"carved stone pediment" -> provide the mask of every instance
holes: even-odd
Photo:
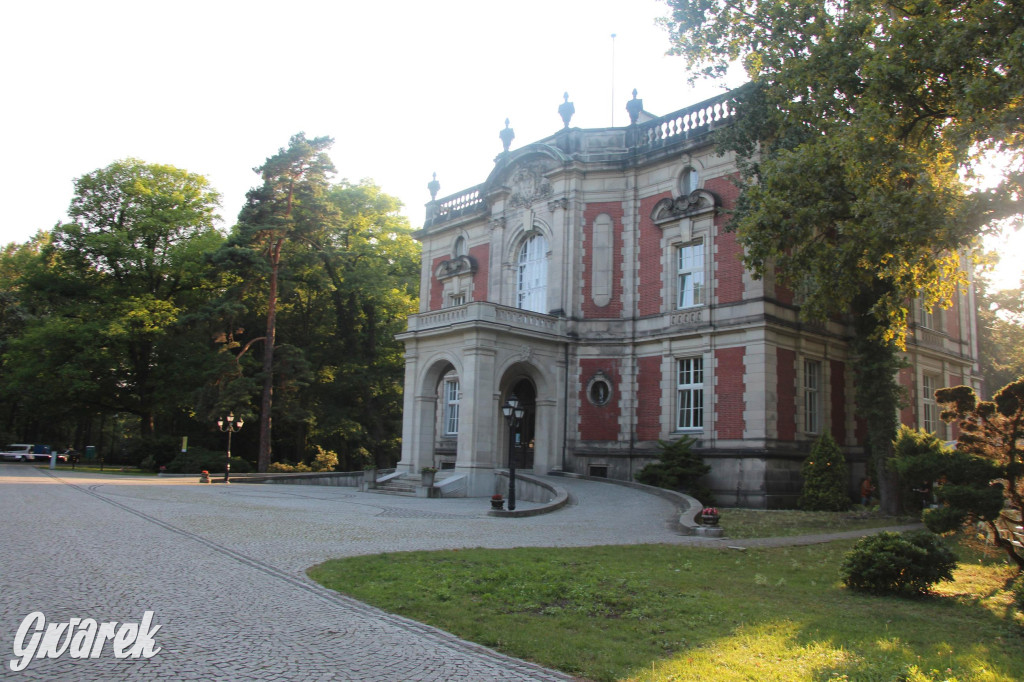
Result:
[[[698,189],[685,196],[672,199],[665,199],[657,203],[652,213],[652,220],[659,225],[684,218],[696,216],[714,211],[720,203],[716,195],[708,191]]]
[[[511,192],[510,204],[514,207],[528,207],[537,201],[547,198],[552,194],[550,182],[543,175],[546,164],[536,162],[522,165],[514,171],[509,179],[509,185]]]
[[[463,255],[439,263],[435,272],[436,277],[441,280],[458,275],[467,273],[471,274],[477,272],[477,264],[475,259],[467,255]]]

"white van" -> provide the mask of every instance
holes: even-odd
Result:
[[[0,459],[12,461],[34,461],[36,456],[33,452],[35,446],[32,444],[12,444],[4,447],[0,454]]]

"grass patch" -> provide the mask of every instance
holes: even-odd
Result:
[[[875,511],[859,508],[845,512],[780,511],[722,508],[720,522],[727,537],[737,539],[771,537],[785,537],[884,527],[919,522],[920,516],[890,517]]]
[[[590,680],[836,680],[1024,680],[1024,618],[1010,610],[1004,587],[1013,572],[996,558],[974,562],[957,571],[956,580],[926,598],[913,600],[867,596],[842,588],[837,577],[839,563],[853,541],[810,546],[737,551],[658,545],[563,548],[481,549],[390,554],[335,560],[311,568],[307,573],[321,584],[387,610],[445,629],[463,638]]]

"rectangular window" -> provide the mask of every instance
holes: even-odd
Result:
[[[705,297],[704,260],[704,243],[699,241],[678,247],[677,258],[677,308],[685,308],[703,305]]]
[[[937,310],[936,307],[926,307],[923,297],[917,300],[919,313],[918,320],[921,327],[936,331],[943,331],[942,320],[942,312],[941,308]]]
[[[822,366],[820,361],[812,360],[804,360],[804,410],[805,432],[813,434],[819,433],[821,426]]]
[[[450,296],[449,301],[449,307],[461,306],[466,303],[466,293],[458,293]]]
[[[939,387],[939,377],[935,375],[925,374],[922,377],[922,428],[929,432],[937,434],[940,438],[943,436],[942,423],[939,418],[940,411],[938,406],[935,401],[934,393]]]
[[[444,389],[445,401],[445,435],[454,435],[458,434],[459,422],[459,403],[461,395],[459,389],[460,385],[458,379],[446,380]]]
[[[677,429],[683,430],[694,429],[701,429],[703,425],[703,359],[699,357],[678,359],[677,400],[678,408]]]

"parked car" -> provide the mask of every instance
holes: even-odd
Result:
[[[0,454],[0,459],[11,461],[49,461],[51,450],[50,446],[35,444],[11,444],[4,447]],[[58,455],[58,461],[67,462],[67,455]]]
[[[34,450],[35,446],[31,444],[11,444],[4,447],[0,454],[0,458],[10,461],[33,461],[35,458]]]

